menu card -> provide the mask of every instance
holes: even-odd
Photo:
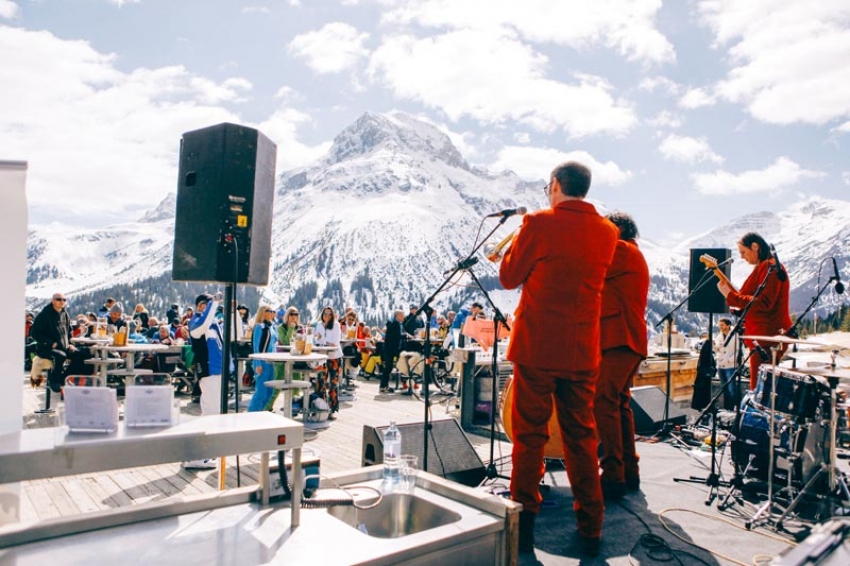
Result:
[[[171,385],[161,385],[143,386],[138,385],[125,388],[125,422],[128,427],[152,427],[171,426],[172,422],[173,394],[174,390]]]
[[[65,423],[68,427],[70,432],[111,432],[117,430],[118,424],[118,414],[117,393],[115,389],[104,387],[73,387],[69,386],[64,388],[65,412]]]

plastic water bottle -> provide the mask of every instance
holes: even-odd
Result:
[[[391,421],[390,427],[385,431],[383,441],[383,475],[382,492],[386,494],[394,492],[400,480],[401,435],[394,421]]]

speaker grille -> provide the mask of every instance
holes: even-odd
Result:
[[[431,420],[431,433],[428,437],[428,472],[465,485],[477,486],[486,475],[485,468],[481,460],[456,420],[452,419]],[[363,434],[363,452],[362,465],[366,466],[383,463],[383,435],[389,425],[377,427],[364,425]],[[424,451],[424,423],[396,424],[402,436],[402,453],[419,456],[421,466]]]
[[[632,399],[630,405],[634,413],[635,429],[636,434],[653,434],[662,428],[666,422],[672,425],[684,425],[686,421],[686,416],[678,406],[671,400],[669,404],[668,419],[664,421],[664,414],[667,401],[664,391],[656,386],[643,386],[631,388]]]
[[[731,250],[723,248],[690,249],[689,293],[693,294],[688,298],[688,311],[694,313],[727,313],[728,309],[725,299],[718,289],[716,284],[718,280],[716,275],[709,273],[705,265],[699,260],[704,254],[712,257],[719,263],[728,260],[731,256]],[[729,263],[719,269],[728,277],[730,273],[730,267]],[[695,292],[696,287],[703,281],[704,276],[708,281]]]

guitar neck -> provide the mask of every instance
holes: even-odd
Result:
[[[714,267],[716,268],[712,268],[712,270],[719,280],[723,281],[725,283],[734,288],[734,287],[731,282],[721,269]]]

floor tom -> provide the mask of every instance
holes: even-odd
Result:
[[[775,385],[776,394],[775,405],[775,412],[801,418],[809,421],[814,419],[823,399],[828,399],[829,391],[822,383],[812,376],[792,371],[785,368],[778,368],[763,365],[759,369],[759,381],[755,393],[755,400],[759,408],[765,411],[769,411],[771,404],[771,393]]]

